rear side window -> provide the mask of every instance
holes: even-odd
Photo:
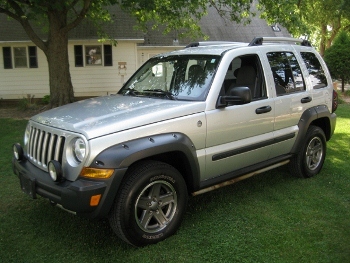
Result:
[[[276,90],[278,96],[285,95],[292,93],[304,91],[305,87],[304,79],[302,75],[300,67],[296,58],[293,53],[289,52],[271,52],[267,53],[268,61],[269,61],[275,84]]]
[[[314,53],[308,52],[301,52],[301,55],[304,61],[309,73],[314,90],[315,89],[323,88],[324,87],[328,86],[326,76],[320,62]]]

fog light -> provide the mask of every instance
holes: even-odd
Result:
[[[62,170],[61,165],[58,161],[52,160],[48,163],[48,169],[51,179],[55,182],[61,181],[62,177]]]
[[[15,159],[19,161],[23,160],[24,155],[22,146],[18,143],[17,143],[13,145],[13,152]]]

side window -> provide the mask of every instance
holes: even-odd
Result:
[[[243,86],[250,88],[252,97],[252,100],[258,100],[267,98],[266,87],[262,71],[261,63],[259,57],[255,54],[239,56],[232,60],[226,74],[225,79],[223,85],[222,94],[228,94],[231,89],[236,87]]]
[[[272,71],[275,84],[276,91],[278,96],[303,91],[305,90],[305,85],[301,70],[296,58],[293,53],[289,52],[271,52],[267,53],[267,57],[270,64],[271,70]]]
[[[315,89],[322,88],[328,86],[326,76],[320,62],[314,53],[308,52],[301,52],[301,55],[304,61],[309,73],[314,90]]]

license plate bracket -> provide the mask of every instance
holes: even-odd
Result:
[[[22,174],[20,174],[20,182],[21,188],[24,193],[28,195],[33,199],[36,199],[35,183],[35,179],[32,179]]]

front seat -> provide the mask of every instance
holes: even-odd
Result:
[[[255,70],[252,66],[248,65],[244,66],[242,66],[239,70],[237,74],[237,79],[235,84],[234,85],[235,87],[242,86],[247,87],[251,90],[251,94],[253,95],[254,98],[256,84],[257,80],[257,75]]]

